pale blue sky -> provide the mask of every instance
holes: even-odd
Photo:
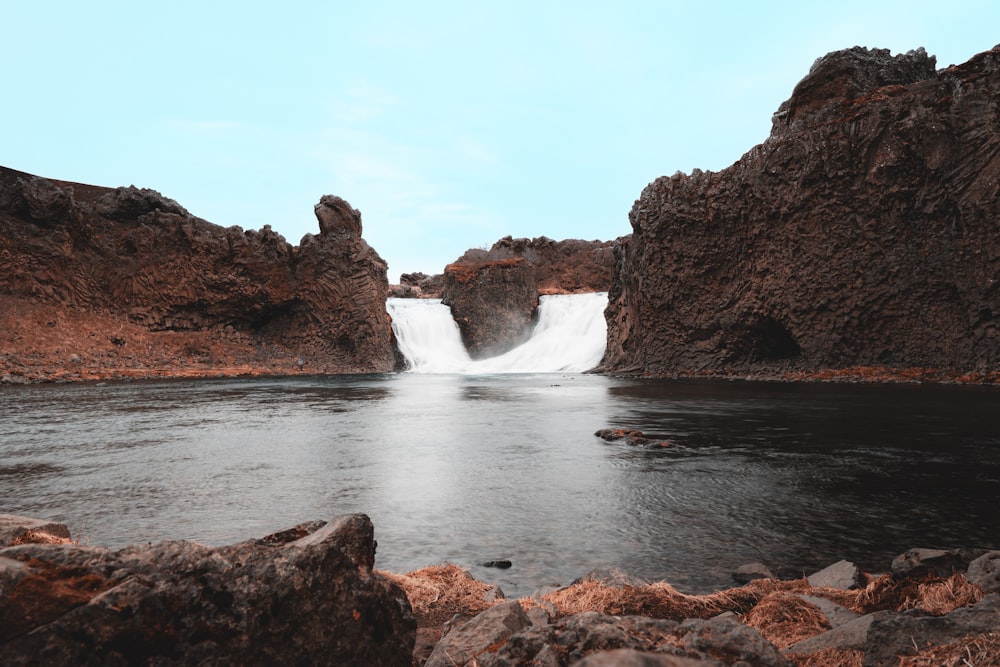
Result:
[[[362,212],[365,238],[389,262],[390,280],[407,271],[437,272],[470,247],[487,246],[504,235],[608,240],[630,232],[626,213],[649,180],[681,170],[725,168],[768,135],[771,115],[817,58],[830,51],[860,45],[901,52],[922,46],[944,67],[1000,44],[1000,3],[991,1],[887,2],[504,2],[248,2],[176,1],[168,3],[96,2],[7,2],[1,15],[0,164],[48,177],[108,186],[130,185],[156,189],[212,223],[257,229],[268,223],[292,243],[319,230],[311,209],[323,193],[341,195]]]

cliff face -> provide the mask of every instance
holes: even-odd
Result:
[[[491,261],[473,262],[458,262],[448,265],[445,270],[442,302],[450,307],[470,356],[475,359],[496,356],[516,347],[528,338],[539,299],[533,271],[528,262],[521,258]]]
[[[723,172],[661,177],[646,187],[629,214],[634,234],[617,242],[608,312],[609,342],[603,369],[657,375],[766,373],[869,366],[934,368],[957,373],[996,370],[1000,358],[1000,46],[961,65],[936,72],[934,59],[921,50],[893,57],[887,51],[856,48],[821,57],[774,116],[771,136]]]
[[[188,363],[150,352],[160,341],[187,336],[188,351],[179,350],[180,356],[216,356],[202,361],[205,367],[279,362],[284,369],[342,373],[388,371],[393,365],[391,334],[384,308],[387,291],[386,264],[361,238],[361,215],[340,198],[325,195],[314,209],[320,225],[319,235],[307,235],[296,248],[270,229],[243,232],[239,227],[222,228],[190,215],[182,206],[154,191],[132,187],[113,189],[49,180],[0,167],[0,294],[8,311],[1,327],[25,326],[25,317],[48,317],[50,328],[73,320],[109,349],[90,351],[106,369],[155,368],[166,363]],[[45,350],[34,350],[22,331],[9,337],[0,357],[9,372],[44,364]],[[69,356],[75,343],[67,326],[67,344],[53,354]],[[87,367],[87,360],[74,353],[74,361]]]
[[[456,263],[500,260],[520,258],[526,260],[533,272],[540,294],[565,294],[607,291],[611,282],[612,250],[613,243],[609,241],[590,241],[575,239],[556,241],[543,236],[530,239],[507,236],[499,240],[487,251],[476,249],[467,251]]]

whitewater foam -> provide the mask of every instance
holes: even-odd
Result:
[[[408,362],[410,373],[453,373],[476,374],[558,372],[585,372],[597,366],[604,354],[606,343],[606,323],[603,314],[607,304],[607,292],[571,295],[547,295],[541,297],[537,315],[538,319],[529,339],[525,343],[502,355],[480,360],[471,360],[463,344],[460,333],[449,308],[438,299],[388,299],[387,306],[400,350]]]

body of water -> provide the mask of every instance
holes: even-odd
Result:
[[[65,521],[81,542],[114,547],[163,539],[190,539],[217,545],[253,538],[305,521],[350,512],[367,512],[377,528],[377,567],[399,572],[448,561],[467,566],[477,578],[500,584],[510,596],[572,579],[596,567],[617,567],[647,578],[666,579],[686,591],[727,587],[731,570],[753,560],[807,573],[845,557],[875,571],[887,567],[893,556],[912,546],[1000,548],[1000,392],[992,387],[824,385],[704,381],[640,381],[570,373],[472,375],[409,373],[377,376],[179,381],[0,387],[0,511]],[[604,427],[638,428],[673,445],[654,451],[606,443],[592,434]],[[483,569],[476,563],[502,557],[514,562],[510,570]]]

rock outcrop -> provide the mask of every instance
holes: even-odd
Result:
[[[790,372],[865,367],[937,369],[950,374],[994,372],[1000,360],[1000,46],[965,63],[935,72],[935,60],[921,49],[900,55],[857,47],[821,57],[774,116],[771,136],[721,173],[696,171],[657,179],[646,187],[629,214],[633,234],[617,242],[607,318],[609,331],[603,370],[653,375],[765,375],[779,378]]]
[[[606,241],[570,239],[558,241],[542,236],[530,239],[507,236],[497,241],[489,250],[471,249],[456,261],[457,264],[514,259],[518,258],[526,260],[534,272],[536,283],[541,294],[566,294],[608,291],[611,279],[613,241]]]
[[[361,214],[340,197],[324,196],[315,207],[320,233],[306,235],[295,248],[267,226],[258,231],[219,227],[192,215],[180,205],[154,191],[132,187],[112,189],[50,180],[0,167],[0,304],[18,317],[3,317],[5,346],[0,351],[0,369],[11,376],[38,374],[46,355],[76,356],[79,367],[114,372],[154,371],[172,363],[204,366],[207,370],[241,365],[260,368],[273,363],[285,372],[300,370],[341,373],[386,371],[394,368],[391,333],[384,306],[388,288],[385,262],[362,240]],[[66,342],[59,349],[39,350],[40,335],[13,327],[30,325],[32,318],[43,318]],[[72,339],[83,328],[102,342],[99,347]],[[158,354],[153,348],[184,340],[179,349]]]
[[[373,570],[375,548],[372,523],[365,515],[343,515],[330,523],[314,522],[266,538],[216,549],[184,541],[129,547],[118,551],[74,545],[30,544],[0,549],[0,654],[4,665],[65,664],[245,664],[249,665],[294,664],[410,665],[417,625],[404,591]]]
[[[532,268],[526,260],[519,258],[476,262],[458,262],[448,265],[445,270],[442,302],[450,307],[470,356],[476,359],[497,356],[524,342],[529,336],[539,297]]]

